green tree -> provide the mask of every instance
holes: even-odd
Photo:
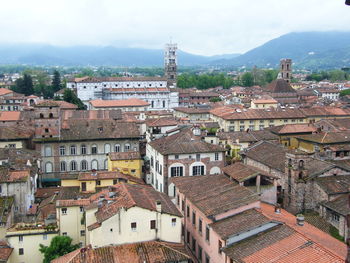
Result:
[[[214,97],[210,99],[210,102],[218,102],[222,101],[221,98],[217,97]]]
[[[252,73],[251,72],[248,72],[244,73],[241,77],[241,81],[243,86],[248,87],[253,86],[254,84],[254,78]]]
[[[61,88],[61,81],[60,74],[58,70],[55,70],[53,74],[52,85],[51,83],[52,87],[52,88],[54,92],[59,91]]]
[[[55,236],[51,241],[49,246],[45,246],[41,244],[38,246],[40,246],[39,250],[43,255],[44,253],[44,258],[43,263],[49,263],[53,260],[57,258],[73,251],[79,248],[79,245],[72,245],[72,240],[73,239],[68,236]]]
[[[27,96],[34,94],[34,88],[32,78],[30,75],[25,73],[23,77],[16,80],[15,85],[13,88],[14,91],[20,93],[22,93]]]
[[[346,89],[341,91],[340,92],[340,96],[342,97],[343,96],[350,95],[350,89]]]
[[[63,100],[70,103],[74,104],[78,106],[78,109],[83,110],[86,108],[82,101],[81,101],[71,89],[65,89],[63,95]]]

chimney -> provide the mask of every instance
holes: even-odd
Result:
[[[297,225],[302,226],[304,225],[305,218],[304,217],[302,214],[298,214],[296,217]]]
[[[160,213],[161,213],[162,210],[161,201],[157,200],[156,203],[156,211]]]
[[[280,214],[281,212],[281,208],[280,204],[277,203],[275,206],[275,212],[276,214]]]

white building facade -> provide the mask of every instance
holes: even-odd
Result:
[[[167,80],[162,78],[127,78],[123,77],[113,78],[92,78],[87,77],[83,78],[78,78],[68,81],[66,87],[75,90],[78,97],[85,103],[91,100],[97,99],[110,100],[123,100],[131,98],[136,98],[144,100],[150,104],[149,110],[169,110],[175,107],[178,107],[179,101],[179,97],[178,92],[172,91],[168,86]]]

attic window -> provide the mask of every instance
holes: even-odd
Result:
[[[99,127],[98,130],[100,133],[103,132],[103,127]]]

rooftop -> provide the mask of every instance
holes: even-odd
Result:
[[[147,106],[151,105],[147,102],[143,100],[135,98],[129,98],[131,99],[121,100],[91,100],[90,103],[93,107],[97,108],[101,108],[120,107],[136,107]]]
[[[139,151],[132,151],[128,152],[112,152],[108,153],[108,155],[112,161],[121,160],[137,160],[141,159],[141,155]]]

